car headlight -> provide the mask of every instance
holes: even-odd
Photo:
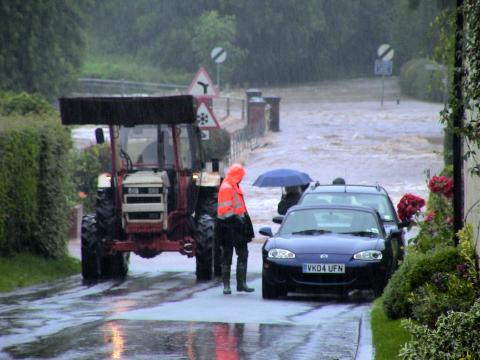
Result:
[[[366,251],[362,251],[355,254],[354,254],[353,258],[357,260],[371,261],[376,260],[381,260],[383,256],[381,252],[382,251],[374,250],[368,250]]]
[[[284,249],[271,249],[270,251],[269,249],[268,256],[269,258],[284,259],[290,259],[295,258],[295,254],[292,252],[288,250]]]

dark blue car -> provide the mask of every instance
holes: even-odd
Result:
[[[405,235],[402,229],[408,226],[410,222],[401,222],[398,217],[393,204],[386,190],[381,185],[353,185],[349,184],[339,185],[323,185],[315,184],[306,190],[298,202],[298,205],[321,205],[325,204],[344,205],[354,205],[371,207],[377,210],[381,217],[387,233],[392,229],[401,230],[396,232],[397,236],[392,239],[393,249],[397,252],[396,257],[403,260],[405,244]],[[393,271],[398,266],[395,263]]]
[[[269,237],[263,247],[262,294],[263,298],[272,299],[285,295],[289,292],[316,293],[328,293],[337,292],[344,295],[354,289],[372,289],[376,297],[381,294],[391,274],[392,264],[397,261],[392,250],[391,238],[397,236],[398,229],[391,229],[387,235],[381,216],[375,209],[368,207],[336,205],[293,206],[285,216],[277,233],[273,236],[271,228],[261,228],[260,233]]]

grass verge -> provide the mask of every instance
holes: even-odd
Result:
[[[105,56],[91,55],[86,58],[81,70],[81,77],[91,77],[95,78],[125,80],[145,82],[182,84],[187,85],[191,80],[193,74],[187,73],[172,69],[164,69],[140,62],[136,59],[127,57],[111,56]]]
[[[387,317],[383,310],[381,297],[375,301],[371,314],[371,324],[373,336],[373,342],[375,349],[375,360],[388,360],[399,359],[398,354],[401,346],[406,342],[410,340],[410,335],[401,325],[401,320],[392,320]]]
[[[79,273],[81,268],[79,260],[67,256],[57,259],[49,259],[39,256],[26,253],[14,255],[10,257],[0,257],[0,292],[6,292],[11,291],[19,287],[23,287],[68,276]]]

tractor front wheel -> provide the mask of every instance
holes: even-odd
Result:
[[[130,253],[128,252],[114,252],[113,254],[104,256],[101,261],[102,275],[106,278],[122,278],[126,276],[128,272],[129,265],[129,261]]]

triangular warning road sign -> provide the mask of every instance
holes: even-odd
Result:
[[[202,100],[200,100],[197,110],[196,117],[197,115],[197,123],[200,129],[218,128],[220,127],[216,118],[213,113],[209,108],[206,103]]]
[[[207,72],[203,66],[201,66],[194,77],[188,89],[188,94],[196,96],[211,97],[216,97],[220,95],[212,80]]]

